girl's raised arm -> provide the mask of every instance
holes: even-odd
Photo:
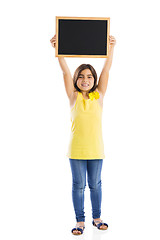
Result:
[[[109,36],[109,56],[106,60],[104,64],[104,66],[100,75],[98,85],[98,91],[100,91],[104,97],[107,88],[109,75],[109,71],[111,67],[112,63],[113,55],[114,45],[115,47],[116,42],[115,38],[113,36]]]
[[[69,98],[69,100],[74,92],[74,88],[72,76],[67,64],[63,56],[62,57],[58,57],[58,60],[63,73],[64,82],[67,95]],[[54,36],[50,41],[53,47],[55,48],[56,44],[56,35],[54,35]]]

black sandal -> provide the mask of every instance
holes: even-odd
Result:
[[[85,226],[78,225],[78,226],[72,229],[71,231],[73,234],[74,235],[79,235],[83,234],[83,232],[85,228]],[[77,230],[81,232],[82,233],[78,233],[74,234],[73,231],[76,230]],[[82,230],[82,228],[83,228],[83,229]]]
[[[103,222],[102,220],[93,220],[92,222],[93,226],[94,226],[101,230],[107,230],[108,228],[108,224]],[[105,229],[99,228],[103,225],[107,226],[107,229]],[[98,223],[100,224],[95,224]]]

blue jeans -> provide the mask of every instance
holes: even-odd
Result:
[[[84,209],[84,192],[86,184],[86,172],[87,174],[88,185],[90,189],[90,196],[92,207],[92,215],[93,219],[100,218],[101,212],[101,202],[102,198],[101,181],[101,171],[102,167],[103,159],[88,160],[72,159],[69,158],[71,167],[72,175],[72,196],[73,204],[77,222],[85,222]]]

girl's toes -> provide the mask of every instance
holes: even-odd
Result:
[[[106,227],[108,226],[102,225],[102,229],[104,229],[104,230],[108,228]]]

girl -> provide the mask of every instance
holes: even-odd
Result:
[[[81,64],[75,71],[73,79],[64,57],[57,57],[62,70],[66,92],[70,102],[71,112],[71,120],[72,124],[71,129],[71,136],[67,155],[69,158],[72,175],[72,197],[77,223],[75,228],[73,228],[71,232],[75,235],[79,235],[83,233],[85,227],[84,204],[84,192],[86,184],[86,172],[88,177],[88,183],[90,190],[90,194],[92,206],[92,215],[93,219],[92,224],[100,230],[106,230],[109,226],[100,219],[101,211],[101,202],[102,198],[101,179],[101,173],[104,155],[104,148],[102,134],[102,125],[101,127],[102,115],[103,99],[107,88],[109,73],[112,64],[113,52],[116,41],[113,36],[109,36],[109,56],[106,60],[97,84],[97,75],[95,69],[89,64]],[[49,41],[55,49],[56,43],[56,35]]]

